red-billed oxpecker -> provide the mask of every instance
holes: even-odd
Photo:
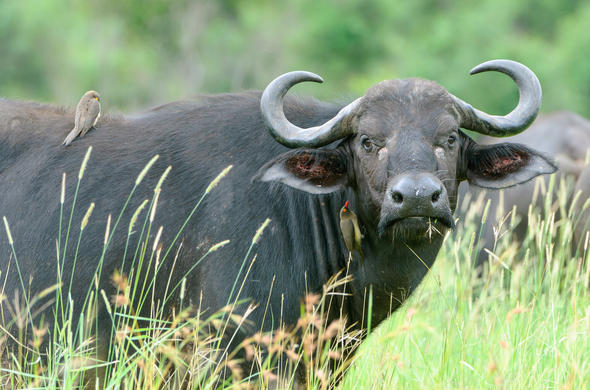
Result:
[[[356,214],[349,208],[349,203],[348,199],[340,210],[340,226],[343,238],[351,258],[354,250],[360,255],[361,259],[364,259],[361,243],[363,236],[360,230]]]

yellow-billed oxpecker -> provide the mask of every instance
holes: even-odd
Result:
[[[89,130],[95,126],[100,116],[101,108],[99,94],[95,91],[88,91],[81,98],[76,108],[75,117],[75,123],[74,127],[67,136],[63,142],[63,145],[67,146],[71,144],[75,138],[84,136]]]

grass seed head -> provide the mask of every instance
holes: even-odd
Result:
[[[82,220],[80,230],[83,231],[87,225],[89,221],[89,219],[92,214],[95,204],[96,203],[92,202],[86,212]]]
[[[44,338],[48,331],[48,327],[47,326],[40,328],[35,327],[37,326],[33,326],[33,339],[29,341],[29,345],[38,350],[41,346],[43,342]]]
[[[172,168],[172,166],[168,166],[160,178],[154,190],[155,192],[160,190],[164,180],[165,180]]]
[[[289,359],[293,362],[295,362],[299,361],[300,357],[300,355],[294,351],[292,350],[286,350],[285,353]]]
[[[331,339],[335,337],[341,332],[344,330],[344,320],[342,319],[338,319],[333,321],[332,321],[328,327],[326,329],[322,336],[322,339],[325,340]]]
[[[128,232],[130,235],[133,230],[135,224],[139,216],[139,215],[145,206],[147,205],[148,201],[146,198],[135,211],[130,221]]]
[[[60,199],[60,204],[62,204],[63,205],[65,201],[65,196],[66,178],[66,174],[67,173],[63,172],[62,177],[62,181]]]
[[[246,343],[244,346],[245,356],[247,360],[252,361],[255,356],[255,350],[254,345],[253,347],[251,343]]]
[[[84,158],[82,163],[80,169],[79,173],[78,178],[80,181],[82,179],[90,157],[90,155],[92,151],[92,146],[90,146],[87,151]]]
[[[125,295],[127,294],[118,294],[112,297],[112,299],[113,305],[118,308],[121,307],[126,307],[129,303],[129,298]]]
[[[10,245],[12,246],[14,243],[9,226],[7,221],[6,216],[3,216],[3,220],[4,222],[5,228],[9,242]]]
[[[338,360],[342,357],[342,353],[340,351],[336,350],[331,350],[329,351],[328,352],[328,357],[333,360]]]
[[[207,194],[217,186],[221,180],[222,179],[226,176],[233,167],[233,165],[229,165],[224,169],[222,171],[208,186],[206,189],[205,194]]]
[[[221,248],[230,242],[230,240],[225,240],[223,241],[213,245],[208,251],[209,252],[213,252]]]
[[[161,189],[157,189],[155,192],[155,194],[152,208],[150,214],[150,225],[154,221],[158,203],[160,192],[161,194]]]
[[[526,311],[525,309],[519,306],[517,306],[509,312],[506,317],[506,323],[509,323],[514,316],[524,312]]]
[[[305,312],[309,313],[313,312],[314,308],[314,306],[318,304],[320,301],[320,295],[318,294],[307,294],[304,298],[305,308]]]
[[[107,224],[106,226],[104,240],[103,245],[105,246],[107,245],[110,233],[111,215],[112,214],[109,214],[107,220]]]
[[[239,363],[237,360],[229,360],[225,362],[225,364],[230,370],[232,374],[234,381],[239,380],[243,377],[243,373]]]
[[[152,251],[155,252],[158,248],[159,240],[160,240],[163,229],[163,226],[159,226],[161,227],[159,228],[153,243]]]
[[[259,240],[262,235],[263,232],[268,225],[271,221],[270,217],[269,219],[268,217],[257,230],[252,240],[252,244],[256,244]]]
[[[117,330],[115,336],[116,339],[118,343],[122,343],[128,335],[130,335],[132,331],[131,327],[127,326],[124,326],[126,327]]]
[[[156,154],[146,165],[142,170],[138,176],[135,182],[135,185],[139,185],[151,167],[156,161],[159,157],[160,156]]]
[[[128,279],[126,274],[125,273],[121,273],[116,268],[111,277],[111,278],[113,285],[120,291],[125,291],[128,285]]]
[[[276,374],[269,370],[265,370],[262,374],[263,378],[268,381],[274,381],[278,380],[278,376]]]

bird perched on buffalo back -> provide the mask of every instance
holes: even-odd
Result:
[[[344,205],[340,210],[340,225],[343,238],[344,238],[345,244],[351,256],[353,251],[356,251],[360,256],[364,260],[364,256],[361,245],[361,241],[363,237],[358,224],[358,220],[356,215],[353,211],[349,209],[349,203],[347,200]]]
[[[64,140],[63,145],[68,146],[78,136],[82,137],[92,128],[95,126],[100,116],[101,108],[99,94],[95,91],[88,91],[81,98],[76,108],[75,117],[75,124],[73,128]]]

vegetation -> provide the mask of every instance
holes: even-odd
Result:
[[[127,247],[128,253],[134,253],[132,270],[128,276],[117,272],[109,277],[119,292],[110,298],[98,282],[88,288],[80,318],[73,314],[73,306],[81,304],[68,294],[65,266],[76,266],[77,251],[70,255],[74,262],[58,258],[57,284],[34,296],[1,297],[0,310],[13,318],[11,334],[4,332],[0,343],[3,365],[0,369],[0,383],[11,388],[81,388],[85,383],[105,388],[136,387],[155,389],[178,388],[181,384],[191,388],[265,388],[275,380],[289,388],[298,369],[302,369],[310,388],[443,388],[587,388],[590,384],[590,250],[587,239],[572,256],[572,227],[577,218],[566,205],[572,191],[563,183],[555,200],[547,196],[544,210],[529,210],[529,235],[521,247],[510,238],[516,219],[511,212],[497,228],[497,242],[484,271],[473,266],[482,216],[485,221],[487,207],[483,197],[473,200],[459,231],[447,240],[437,262],[413,296],[388,320],[372,332],[353,358],[348,352],[357,347],[362,336],[339,320],[329,323],[325,315],[336,290],[349,279],[340,274],[327,284],[322,296],[308,295],[302,303],[300,320],[294,328],[281,328],[270,334],[259,333],[228,349],[221,348],[221,338],[233,339],[238,329],[248,323],[251,306],[240,316],[234,310],[240,303],[241,279],[234,280],[232,301],[217,313],[205,313],[184,303],[184,280],[170,281],[164,297],[154,297],[149,288],[154,281],[148,270],[174,258],[166,259],[172,244],[160,242],[160,234],[149,240],[164,173],[154,192],[154,198],[138,207],[128,224],[115,216],[107,226],[104,243],[105,253],[113,234],[140,234],[138,248]],[[92,204],[80,224],[79,237],[75,238],[76,227],[63,216],[66,241],[58,240],[58,253],[65,253],[68,237],[79,244],[84,230],[92,220]],[[113,327],[109,343],[103,338],[97,343],[96,307],[106,304]],[[256,258],[256,245],[263,237],[267,221],[257,229],[242,261],[245,268]],[[180,292],[180,305],[170,317],[161,310],[175,291]],[[50,328],[35,314],[49,306],[56,315]],[[230,165],[209,185],[202,198],[215,195],[215,187],[230,169]],[[136,187],[156,159],[156,155],[138,175]],[[78,184],[82,184],[90,149],[78,175]],[[214,244],[203,258],[225,245],[226,241]],[[9,223],[4,219],[6,234],[12,245]],[[250,362],[251,371],[245,372],[240,362]],[[143,305],[149,308],[150,318],[141,315]],[[13,251],[14,264],[18,270],[18,255]],[[566,218],[555,221],[557,211]],[[99,261],[97,281],[102,270]]]
[[[497,228],[497,244],[483,275],[473,267],[473,249],[477,242],[481,217],[486,218],[484,198],[479,198],[470,208],[465,222],[453,237],[448,237],[433,269],[412,297],[390,319],[375,331],[361,348],[361,356],[341,387],[345,389],[368,388],[478,388],[544,388],[581,389],[590,387],[590,255],[587,237],[578,254],[572,255],[572,227],[577,218],[565,205],[569,191],[563,185],[556,200],[547,197],[545,210],[530,210],[528,236],[521,248],[512,238],[512,230],[516,221],[511,212]],[[560,209],[568,217],[558,221],[554,213]]]
[[[172,317],[165,316],[146,288],[152,282],[142,270],[175,256],[163,249],[173,244],[148,240],[159,193],[137,210],[131,222],[114,215],[105,235],[105,251],[113,234],[140,234],[138,247],[130,247],[136,273],[108,275],[121,292],[109,298],[97,284],[89,287],[80,319],[73,316],[68,280],[61,280],[68,242],[58,242],[60,272],[56,276],[56,285],[33,297],[0,295],[0,310],[13,318],[12,332],[0,334],[0,382],[4,388],[74,388],[97,381],[106,388],[176,388],[182,383],[191,388],[266,388],[281,366],[280,376],[290,385],[295,367],[304,367],[311,389],[331,388],[343,376],[339,388],[590,388],[590,251],[588,238],[572,253],[572,227],[577,218],[565,204],[571,189],[561,187],[557,199],[548,199],[544,210],[530,210],[528,237],[520,248],[510,237],[515,220],[511,213],[498,229],[497,244],[483,273],[473,265],[481,218],[485,218],[485,200],[477,200],[453,237],[448,237],[435,265],[413,296],[380,327],[373,329],[352,360],[346,352],[357,345],[359,336],[339,322],[328,323],[323,313],[331,295],[306,297],[297,329],[282,329],[272,334],[258,334],[230,351],[219,349],[220,336],[232,334],[249,319],[234,313],[232,303],[218,313],[203,313],[182,304]],[[451,92],[488,112],[505,113],[513,107],[518,97],[514,87],[501,75],[468,76],[469,68],[491,58],[510,58],[525,63],[539,75],[544,91],[543,111],[570,109],[590,117],[590,3],[579,0],[506,1],[502,0],[473,2],[442,0],[413,1],[367,0],[326,1],[296,0],[284,4],[270,0],[170,1],[160,0],[138,1],[0,0],[0,94],[6,98],[31,99],[73,106],[87,89],[100,91],[105,111],[129,111],[201,93],[261,89],[276,75],[294,69],[308,69],[326,78],[325,86],[297,86],[297,92],[333,100],[350,100],[381,79],[419,76],[437,81]],[[103,357],[97,355],[95,313],[98,304],[109,306],[113,326],[112,343]],[[69,243],[68,259],[75,258],[86,224],[93,223],[91,205],[79,227],[66,215],[58,222]],[[42,305],[51,305],[56,315],[51,331],[33,315]],[[244,251],[244,265],[255,257],[257,240],[264,239],[262,225]],[[244,353],[257,370],[244,373],[238,364],[239,353]],[[137,314],[146,305],[154,309],[153,316],[144,318]],[[185,288],[181,280],[162,299]],[[336,278],[325,292],[346,281]],[[334,373],[332,362],[341,361],[341,369]],[[10,221],[3,221],[10,241]],[[13,252],[13,265],[18,265],[18,252]],[[219,250],[223,242],[214,244],[209,251]],[[215,197],[213,184],[205,195]],[[566,218],[555,219],[557,210]]]
[[[488,0],[476,2],[441,0],[404,1],[374,0],[317,1],[296,0],[285,3],[268,0],[170,1],[162,0],[138,1],[104,0],[99,2],[8,0],[0,3],[0,94],[7,97],[46,101],[74,106],[84,91],[94,89],[100,91],[106,110],[128,111],[197,94],[262,88],[277,75],[295,69],[309,70],[324,76],[326,85],[298,87],[300,92],[334,100],[346,100],[362,94],[370,85],[387,78],[422,77],[437,81],[458,96],[489,112],[507,113],[514,105],[518,95],[511,83],[500,75],[467,76],[470,68],[488,59],[507,58],[523,62],[538,74],[544,89],[544,111],[570,109],[590,117],[590,31],[587,27],[590,16],[590,3],[581,0],[533,1]]]

